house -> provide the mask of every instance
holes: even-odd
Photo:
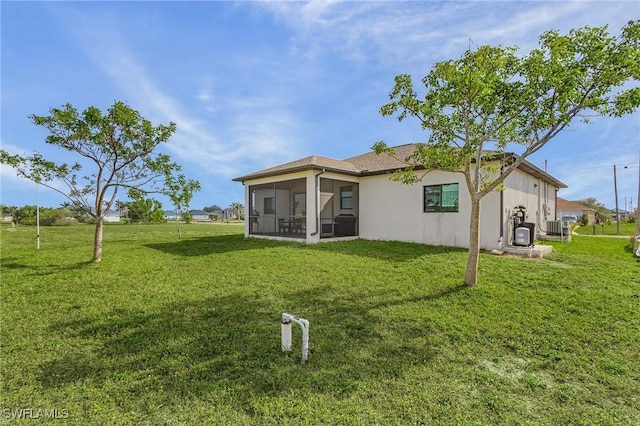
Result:
[[[236,211],[237,210],[232,207],[227,207],[229,208],[224,209],[222,218],[224,219],[222,220],[236,220],[240,219],[240,220],[244,219],[245,214],[244,213],[244,207],[240,208],[239,215],[240,213],[240,217],[237,217],[238,215]]]
[[[164,218],[168,221],[175,221],[179,218],[179,214],[175,211],[170,210],[166,210],[165,212],[164,210]]]
[[[622,220],[626,219],[631,213],[625,210],[621,209],[617,209],[617,211],[614,207],[614,209],[609,209],[610,215],[611,220],[615,221],[619,219]]]
[[[374,240],[394,240],[447,246],[468,247],[470,219],[470,199],[463,174],[436,170],[430,171],[422,181],[413,185],[405,185],[389,180],[389,173],[404,167],[403,163],[389,156],[370,152],[344,160],[338,160],[315,155],[232,179],[243,183],[247,210],[245,218],[245,236],[259,238],[296,239],[311,243],[340,239],[360,238]],[[534,236],[545,235],[548,221],[555,220],[557,191],[567,186],[526,160],[504,181],[504,191],[495,190],[481,200],[480,248],[490,250],[513,244],[516,224],[526,222]],[[404,158],[414,151],[416,143],[394,147],[397,158]],[[504,154],[496,161],[509,161],[517,158],[516,154]]]
[[[10,223],[13,222],[13,216],[8,212],[2,212],[2,216],[0,220],[2,222]]]
[[[120,215],[117,211],[109,210],[107,212],[103,218],[103,222],[108,223],[115,223],[120,222]]]
[[[189,213],[193,221],[210,221],[210,216],[209,218],[210,213],[204,211],[198,210],[190,210]]]
[[[224,218],[224,210],[220,209],[216,209],[216,210],[209,211],[209,214],[213,221],[214,220],[223,220]]]
[[[596,215],[597,211],[594,209],[574,201],[569,201],[562,198],[558,197],[556,206],[557,212],[557,217],[562,220],[573,222],[580,222],[584,216],[587,216],[589,224],[596,224]]]

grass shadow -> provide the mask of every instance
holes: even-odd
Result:
[[[425,244],[388,241],[355,240],[349,241],[323,242],[316,244],[305,245],[298,242],[291,242],[252,238],[246,238],[241,234],[230,234],[232,235],[210,236],[197,238],[183,239],[176,241],[144,244],[145,247],[160,251],[169,254],[181,256],[204,256],[212,254],[277,247],[294,247],[304,250],[313,250],[326,253],[342,254],[352,256],[368,257],[393,262],[405,262],[426,255],[434,255],[452,253],[466,253],[467,249],[454,247],[423,245]]]
[[[56,263],[32,265],[34,264],[28,264],[3,260],[1,266],[2,270],[14,270],[27,269],[31,272],[25,275],[30,276],[39,276],[52,275],[73,270],[79,270],[95,264],[91,260],[73,263],[64,264]]]
[[[440,246],[436,246],[414,243],[391,241],[359,240],[321,243],[307,246],[304,247],[309,249],[324,252],[342,254],[352,256],[359,256],[394,262],[403,262],[427,255],[435,255],[451,253],[465,253],[468,251],[463,248]]]
[[[233,234],[229,235],[213,236],[184,239],[169,242],[144,244],[145,247],[160,251],[169,254],[183,256],[204,256],[212,254],[257,249],[269,247],[276,247],[284,245],[291,245],[292,243],[260,239],[246,238],[241,234]]]
[[[358,295],[336,297],[331,288],[317,288],[290,294],[275,307],[272,299],[237,294],[224,297],[170,304],[159,310],[148,311],[116,309],[103,315],[56,323],[50,327],[51,335],[67,343],[49,361],[39,366],[39,381],[42,387],[51,388],[74,383],[84,383],[103,388],[106,383],[118,382],[117,389],[129,395],[145,394],[152,404],[169,404],[190,395],[202,396],[219,392],[231,393],[236,401],[240,401],[250,415],[252,398],[264,395],[285,395],[293,391],[297,393],[327,393],[337,397],[349,395],[365,381],[383,377],[401,377],[409,366],[428,361],[437,356],[437,350],[422,341],[414,344],[415,339],[424,335],[425,325],[416,320],[410,324],[396,324],[397,333],[391,338],[380,333],[380,316],[371,314],[373,309],[440,298],[464,290],[462,285],[432,295],[380,304],[363,302]],[[311,353],[308,365],[300,365],[299,331],[294,331],[294,352],[284,355],[280,349],[280,316],[283,310],[296,314],[303,310],[311,321]],[[123,410],[133,409],[127,398],[119,402]],[[154,393],[149,393],[148,389],[159,389]]]

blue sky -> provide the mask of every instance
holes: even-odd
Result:
[[[607,25],[614,34],[630,19],[640,19],[639,1],[574,2],[482,1],[418,2],[57,2],[1,1],[1,145],[7,151],[29,155],[36,150],[52,161],[71,161],[67,153],[44,143],[46,131],[29,123],[28,114],[47,115],[50,108],[70,103],[80,110],[93,105],[105,111],[116,100],[124,101],[155,124],[176,122],[178,131],[163,149],[182,166],[188,177],[201,181],[202,190],[193,197],[192,209],[217,204],[223,207],[243,199],[243,187],[231,178],[313,154],[342,159],[368,152],[378,139],[393,145],[424,141],[429,137],[415,121],[381,117],[378,109],[387,102],[395,74],[408,73],[417,81],[438,61],[457,58],[471,45],[517,45],[523,54],[536,47],[538,36],[549,28],[565,32],[574,27]],[[637,201],[640,146],[640,114],[619,119],[597,118],[589,125],[577,124],[553,140],[529,160],[550,173],[568,185],[559,195],[570,200],[593,197],[610,207],[614,206],[613,165],[617,165],[619,205]],[[35,183],[17,178],[12,169],[1,168],[1,204],[16,205],[35,204]],[[40,205],[55,207],[66,200],[51,190],[40,190]]]

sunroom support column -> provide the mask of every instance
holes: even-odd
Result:
[[[306,178],[306,191],[307,195],[306,199],[307,217],[306,215],[307,225],[307,230],[306,239],[307,243],[316,243],[320,241],[320,220],[319,216],[320,194],[320,175],[325,172],[312,170]]]
[[[244,235],[246,239],[249,235],[250,231],[251,215],[251,209],[255,207],[249,204],[251,200],[250,195],[250,185],[246,184],[246,182],[243,182],[244,190],[244,204],[245,208],[244,221]]]

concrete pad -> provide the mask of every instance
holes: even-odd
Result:
[[[523,257],[542,258],[547,255],[553,252],[553,247],[546,245],[534,245],[529,247],[519,246],[512,246],[506,247],[502,249],[505,254]]]

